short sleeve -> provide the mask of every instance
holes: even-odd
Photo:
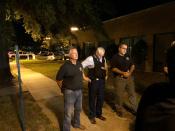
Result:
[[[93,58],[94,57],[90,56],[86,58],[82,63],[83,68],[89,67],[87,68],[93,68],[94,67],[94,63]]]
[[[114,55],[111,60],[110,63],[111,68],[114,68],[116,66],[117,58],[116,60],[116,55]]]

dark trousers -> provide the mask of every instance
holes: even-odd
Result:
[[[101,116],[102,114],[102,109],[104,101],[104,95],[105,81],[104,79],[100,79],[98,80],[92,80],[91,83],[88,84],[89,90],[89,118],[95,118],[97,116]]]

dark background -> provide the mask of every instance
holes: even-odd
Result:
[[[94,5],[96,6],[96,10],[100,15],[101,20],[106,20],[120,16],[135,12],[141,10],[152,7],[163,4],[168,3],[173,1],[175,0],[94,0]]]

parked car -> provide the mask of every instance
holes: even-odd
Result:
[[[65,54],[64,55],[64,60],[69,60],[69,54],[67,53]]]
[[[55,58],[55,59],[60,60],[64,60],[64,52],[60,51],[56,51],[58,52],[54,52]]]
[[[22,59],[29,59],[27,60],[31,59],[35,59],[35,54],[31,52],[19,51],[19,58]],[[8,55],[10,59],[15,59],[16,57],[16,52],[14,52],[10,51],[9,53],[8,51]]]
[[[68,48],[64,50],[64,60],[69,60],[69,49]]]
[[[47,55],[47,60],[54,60],[55,58],[55,56],[53,52],[49,52]]]
[[[49,51],[40,51],[38,54],[38,55],[43,56],[48,56],[49,55]]]
[[[37,59],[44,60],[54,60],[55,58],[55,56],[53,52],[47,51],[40,51],[37,56]]]

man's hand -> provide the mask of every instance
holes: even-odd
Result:
[[[91,80],[88,76],[87,81],[90,82],[91,82]]]
[[[106,70],[106,68],[105,67],[101,67],[102,70]]]
[[[123,72],[123,77],[127,78],[131,76],[131,73],[129,72]]]
[[[91,82],[91,79],[89,77],[85,76],[84,79],[85,81],[90,82]]]
[[[91,82],[91,79],[84,74],[84,71],[83,74],[83,79],[88,82]]]

